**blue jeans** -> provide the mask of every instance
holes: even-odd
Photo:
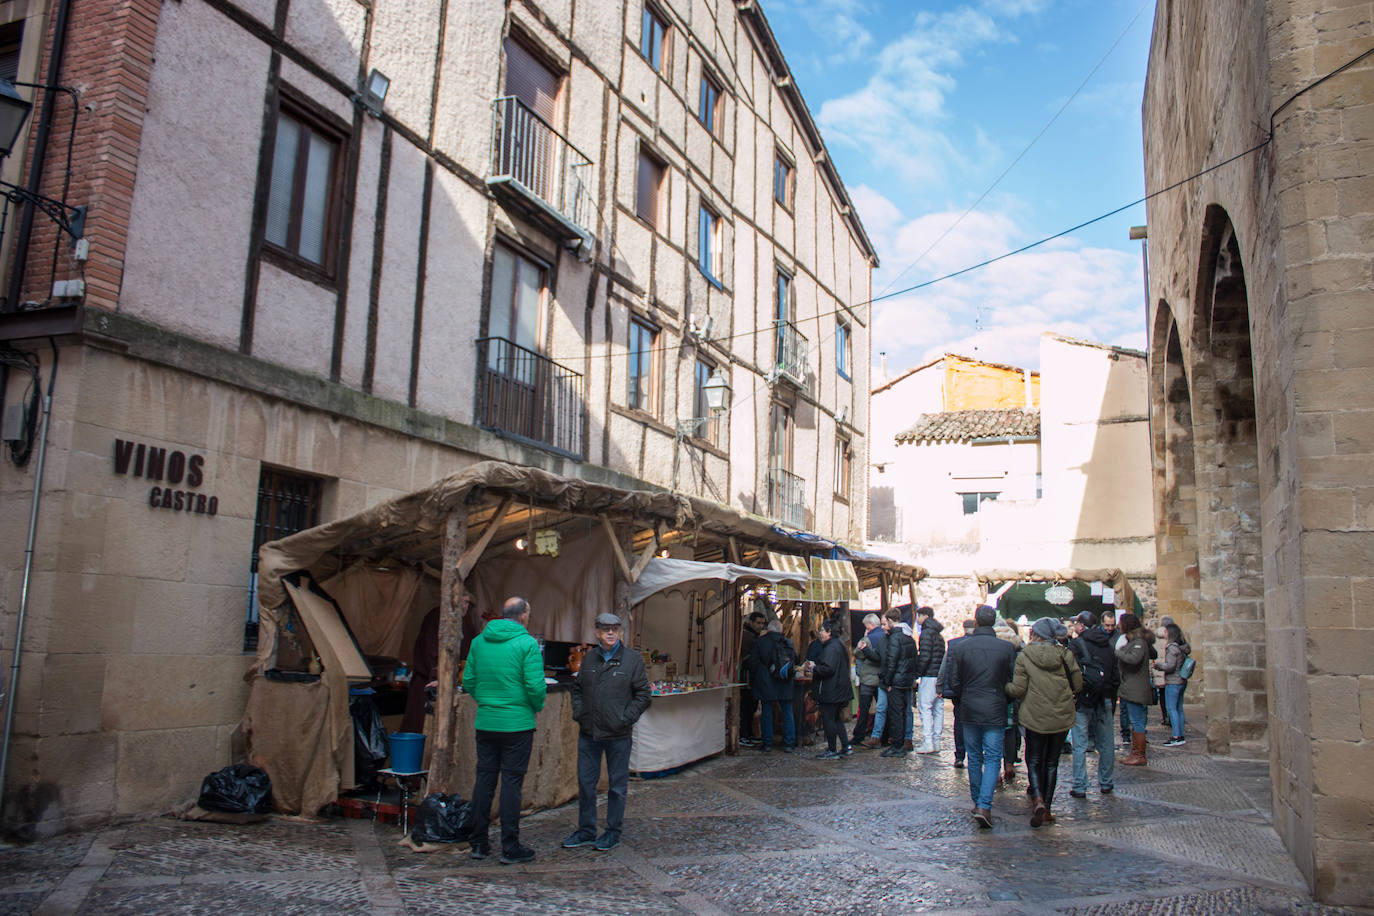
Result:
[[[1169,715],[1174,738],[1184,738],[1184,717],[1182,700],[1185,684],[1165,685],[1165,702]]]
[[[886,717],[888,702],[888,691],[880,686],[877,693],[877,700],[871,736],[881,743],[885,736]]]
[[[1077,709],[1073,737],[1073,790],[1082,793],[1087,791],[1087,772],[1086,755],[1089,744],[1090,730],[1098,751],[1098,787],[1103,790],[1114,788],[1115,750],[1111,728],[1111,700],[1104,697],[1095,707]]]
[[[608,781],[606,832],[619,836],[622,829],[627,793],[632,737],[596,741],[587,735],[580,735],[578,740],[577,767],[579,794],[579,809],[578,832],[590,838],[596,837],[597,817],[597,787],[601,770],[601,762],[604,754]]]
[[[796,742],[795,725],[792,699],[776,701],[761,700],[761,712],[760,717],[761,737],[764,748],[772,748],[774,734],[773,709],[775,705],[781,709],[783,728],[783,742],[786,747],[795,747]]]
[[[1146,731],[1148,715],[1148,709],[1146,705],[1126,700],[1122,700],[1124,709],[1132,730],[1144,734]]]
[[[990,809],[1002,762],[1005,726],[1001,724],[988,725],[965,723],[963,728],[970,793],[976,808]]]

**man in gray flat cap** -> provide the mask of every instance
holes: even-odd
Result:
[[[561,844],[566,848],[594,845],[597,850],[609,851],[619,844],[626,802],[633,727],[650,703],[650,690],[642,655],[621,643],[622,621],[613,614],[603,612],[596,617],[595,628],[598,645],[586,654],[571,690],[572,713],[580,728],[578,751],[579,818],[577,829]],[[605,831],[597,837],[597,787],[604,755],[608,779],[607,823]]]

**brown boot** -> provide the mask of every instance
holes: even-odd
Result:
[[[1004,761],[1003,782],[1009,784],[1015,782],[1016,774],[1015,765],[1009,761]]]
[[[1119,761],[1119,764],[1129,766],[1143,766],[1147,765],[1146,750],[1146,733],[1137,731],[1132,731],[1131,753]]]
[[[1036,796],[1032,798],[1033,813],[1030,819],[1030,826],[1033,828],[1040,828],[1044,822],[1047,814],[1043,798]]]
[[[907,740],[903,742],[902,750],[909,752],[913,750],[913,741]]]
[[[881,742],[873,737],[868,737],[859,742],[860,745],[866,748],[872,749],[881,746]]]

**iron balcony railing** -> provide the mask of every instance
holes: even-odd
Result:
[[[479,375],[477,390],[476,416],[478,425],[579,458],[584,457],[585,395],[582,375],[542,355],[503,338],[488,337],[477,339]]]
[[[768,502],[770,516],[787,525],[798,528],[805,528],[806,507],[804,493],[805,483],[804,479],[779,467],[770,467],[767,473]]]
[[[513,183],[525,194],[540,201],[587,237],[592,232],[595,207],[592,183],[594,176],[593,162],[526,105],[513,96],[499,97],[493,103],[492,173],[487,184]]]
[[[807,338],[799,332],[791,322],[780,320],[774,320],[775,354],[774,379],[782,378],[803,389],[806,385],[806,370]]]

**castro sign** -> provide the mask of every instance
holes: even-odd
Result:
[[[114,439],[114,470],[116,474],[133,476],[160,482],[149,489],[148,502],[151,507],[186,513],[212,516],[217,515],[219,505],[217,497],[198,491],[204,480],[205,459],[203,455],[174,450],[138,442]]]

